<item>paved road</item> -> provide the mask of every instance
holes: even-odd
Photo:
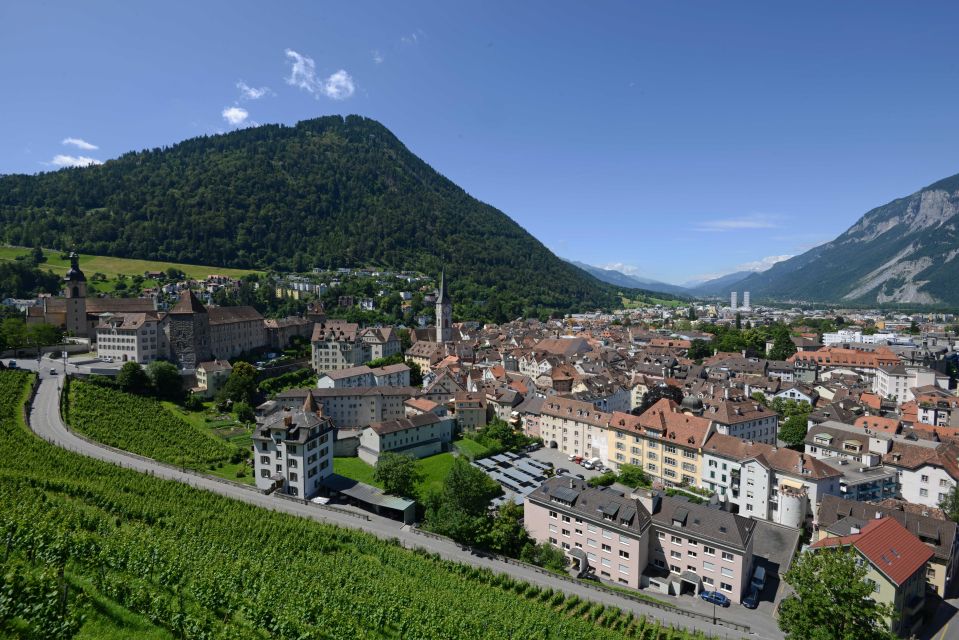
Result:
[[[58,446],[71,451],[165,479],[173,480],[257,506],[348,528],[362,530],[382,538],[397,539],[407,548],[421,547],[446,559],[491,569],[542,587],[548,587],[594,601],[614,606],[676,626],[703,631],[724,638],[750,638],[779,639],[783,637],[774,620],[763,616],[753,616],[746,610],[736,606],[719,612],[720,617],[752,626],[753,634],[747,635],[704,621],[653,608],[617,595],[598,591],[520,566],[509,564],[496,559],[470,555],[451,542],[419,535],[397,522],[374,516],[368,521],[343,513],[260,493],[255,489],[177,470],[146,459],[94,444],[75,435],[64,426],[59,413],[59,395],[62,387],[63,375],[50,375],[48,365],[45,361],[40,369],[41,383],[30,413],[30,426],[40,436]],[[712,608],[702,602],[690,602],[689,608],[702,609],[701,614]],[[36,370],[36,360],[31,363],[20,361],[21,367]]]

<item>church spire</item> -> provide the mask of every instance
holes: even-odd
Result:
[[[438,293],[437,297],[439,302],[445,303],[450,301],[448,295],[445,284],[445,269],[441,270],[441,275]]]

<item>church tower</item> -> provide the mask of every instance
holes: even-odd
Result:
[[[435,315],[436,319],[436,341],[439,343],[444,343],[452,341],[452,305],[445,286],[445,269],[441,274],[441,278],[437,295]]]
[[[78,264],[79,258],[75,252],[71,252],[70,257],[71,265],[65,277],[65,286],[66,308],[65,327],[68,332],[76,336],[83,337],[88,337],[88,327],[86,309],[86,279]]]

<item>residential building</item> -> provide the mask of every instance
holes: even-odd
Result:
[[[147,364],[159,358],[164,358],[167,353],[167,345],[158,314],[154,312],[143,312],[139,313],[106,313],[100,316],[100,321],[96,328],[96,349],[98,357],[111,359],[117,362],[136,362],[142,364]]]
[[[359,366],[371,360],[371,344],[362,340],[358,324],[330,320],[315,324],[311,338],[312,354],[311,364],[313,369],[318,373],[325,373]]]
[[[873,384],[873,391],[881,398],[891,399],[899,403],[909,402],[915,399],[912,389],[916,387],[937,386],[947,390],[949,378],[945,375],[927,368],[917,367],[909,367],[899,364],[893,367],[878,369]]]
[[[871,520],[861,526],[851,523],[847,535],[821,538],[810,546],[810,552],[818,553],[837,548],[852,549],[858,558],[865,563],[867,570],[865,581],[873,587],[873,597],[877,602],[891,605],[894,614],[889,623],[890,629],[902,637],[911,636],[922,624],[922,610],[925,604],[927,562],[934,556],[934,551],[913,535],[894,518],[884,517],[877,520]]]
[[[316,388],[330,389],[335,388],[352,388],[385,386],[404,387],[409,387],[410,377],[410,368],[404,364],[396,364],[372,369],[366,365],[330,371],[319,376]]]
[[[739,603],[747,588],[753,565],[752,543],[755,522],[710,506],[694,504],[682,498],[664,497],[655,492],[643,491],[627,495],[611,488],[594,488],[575,478],[561,476],[552,478],[526,496],[524,507],[524,523],[532,538],[538,542],[547,542],[565,551],[580,575],[594,575],[600,579],[634,588],[648,587],[675,594],[708,590],[721,591],[734,602]]]
[[[487,408],[486,395],[482,392],[457,391],[453,401],[455,418],[459,429],[465,431],[474,431],[483,427],[487,424]]]
[[[311,396],[307,395],[302,407],[295,409],[287,409],[272,414],[266,423],[257,426],[253,434],[254,465],[257,488],[261,490],[273,490],[295,497],[307,498],[319,492],[323,480],[333,473],[333,443],[335,436],[333,422],[319,412]]]
[[[414,458],[421,458],[436,454],[448,449],[453,437],[453,420],[448,417],[442,417],[430,412],[387,421],[373,423],[364,428],[360,436],[358,456],[368,464],[375,465],[380,455],[388,452],[408,455]]]
[[[598,410],[590,403],[559,396],[551,396],[544,401],[540,421],[540,433],[545,445],[559,450],[568,455],[579,455],[585,458],[600,457],[605,463],[608,459],[607,450],[607,430],[612,415]]]
[[[854,527],[862,528],[869,521],[886,517],[895,519],[916,537],[933,550],[934,555],[929,561],[926,573],[926,580],[930,588],[941,596],[949,597],[953,591],[952,587],[959,561],[959,537],[957,533],[957,524],[943,515],[934,516],[931,509],[898,501],[885,501],[881,503],[865,503],[846,500],[836,496],[824,496],[819,508],[813,541],[829,537],[840,537],[849,535]]]
[[[360,339],[370,347],[370,360],[375,360],[389,357],[401,352],[401,342],[395,330],[391,327],[372,327],[364,329],[360,332]]]
[[[223,360],[213,360],[198,364],[196,371],[196,376],[197,386],[194,392],[204,397],[214,397],[219,390],[225,383],[232,371],[232,366],[229,361]]]
[[[702,448],[701,477],[700,485],[716,493],[721,501],[729,504],[731,510],[744,516],[765,520],[792,527],[801,527],[823,495],[839,493],[840,473],[810,455],[771,445],[749,441],[718,433],[711,433]]]
[[[244,354],[248,354],[268,346],[269,340],[264,318],[256,309],[250,306],[216,307],[207,307],[207,315],[209,326],[210,352],[215,358],[228,359]]]
[[[702,416],[714,423],[716,432],[747,440],[770,444],[777,444],[778,414],[750,398],[739,397],[737,398],[725,397],[713,405],[707,400],[707,407]]]
[[[373,423],[398,419],[405,416],[405,402],[416,394],[416,390],[408,387],[359,387],[361,388],[296,389],[280,393],[276,398],[277,402],[286,406],[302,401],[307,394],[311,394],[326,416],[330,417],[337,429],[361,428]]]

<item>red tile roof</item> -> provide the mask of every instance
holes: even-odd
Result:
[[[934,551],[912,534],[896,520],[890,517],[885,517],[878,520],[872,520],[863,527],[860,533],[841,537],[825,538],[811,545],[813,549],[820,548],[853,546],[879,570],[898,586],[922,568],[934,556]]]

